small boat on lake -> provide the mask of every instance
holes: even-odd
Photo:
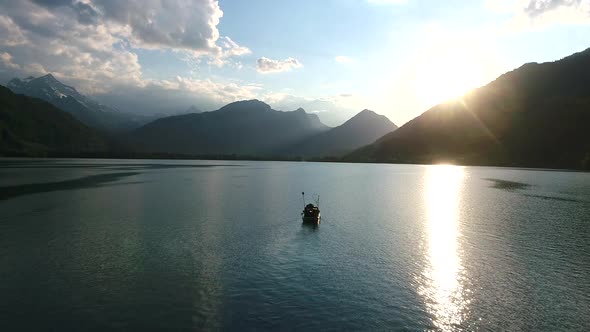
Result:
[[[301,214],[303,223],[310,224],[319,224],[321,219],[321,217],[319,207],[319,195],[316,201],[316,205],[310,203],[310,204],[305,205],[305,202],[304,193],[302,193],[304,208]]]
[[[318,207],[317,207],[312,204],[307,204],[304,209],[302,213],[302,218],[304,223],[320,223],[321,216],[320,215],[320,211]]]

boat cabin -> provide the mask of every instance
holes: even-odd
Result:
[[[320,211],[318,207],[317,207],[312,204],[307,204],[302,212],[303,222],[310,222],[319,223],[320,219]]]

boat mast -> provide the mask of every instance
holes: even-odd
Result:
[[[304,208],[305,210],[305,201],[304,192],[302,192],[303,209]]]

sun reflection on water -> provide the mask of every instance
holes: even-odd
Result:
[[[464,297],[464,290],[460,280],[462,269],[458,239],[460,234],[458,220],[464,171],[462,167],[446,165],[428,166],[425,177],[425,189],[424,196],[427,212],[426,230],[427,242],[427,265],[422,275],[426,279],[420,290],[421,295],[425,297],[427,307],[434,318],[434,323],[438,329],[445,331],[459,330],[463,320],[467,305],[467,301]]]

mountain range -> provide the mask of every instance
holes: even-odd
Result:
[[[339,156],[352,151],[365,145],[373,142],[384,135],[397,129],[397,126],[386,117],[369,110],[363,110],[340,126],[331,129],[313,136],[309,137],[289,148],[284,152],[289,155],[308,157],[316,157]]]
[[[291,145],[303,139],[328,130],[315,114],[308,114],[302,109],[290,112],[284,112],[273,110],[269,105],[257,100],[248,100],[229,104],[215,111],[189,114],[168,117],[159,119],[133,131],[127,136],[128,141],[135,150],[146,152],[162,152],[201,155],[221,154],[226,155],[232,154],[247,155],[280,155],[283,148]]]
[[[248,100],[229,104],[216,111],[187,114],[163,118],[150,123],[129,133],[127,140],[134,151],[199,155],[242,155],[307,157],[334,156],[352,151],[357,148],[373,142],[379,137],[398,128],[385,117],[367,110],[360,113],[339,127],[331,128],[323,124],[316,114],[308,114],[302,108],[289,112],[273,110],[269,105],[258,100]]]
[[[459,98],[435,106],[399,128],[385,117],[367,110],[361,112],[339,127],[331,128],[323,124],[317,116],[300,109],[288,112],[278,111],[258,99],[231,103],[215,111],[203,112],[191,105],[186,114],[164,117],[145,124],[131,121],[130,116],[96,102],[78,93],[75,88],[63,84],[49,74],[39,78],[13,79],[9,85],[10,89],[24,95],[17,95],[0,86],[0,154],[15,154],[31,151],[42,154],[48,151],[112,151],[115,145],[119,156],[121,152],[136,156],[146,153],[181,154],[185,156],[257,156],[267,158],[326,158],[339,161],[405,163],[443,163],[551,168],[590,169],[590,49],[553,62],[526,64],[499,77],[494,81]]]
[[[69,154],[104,151],[108,150],[109,146],[107,142],[99,133],[80,122],[71,115],[40,99],[15,94],[7,88],[0,86],[0,155],[34,155],[41,156],[56,152]]]
[[[125,113],[99,103],[92,99],[79,93],[75,88],[64,84],[58,81],[51,73],[38,78],[30,77],[23,79],[15,78],[8,82],[7,87],[16,93],[38,98],[44,100],[69,113],[88,126],[104,131],[111,132],[121,132],[138,127],[154,119],[153,118],[134,114]]]
[[[84,124],[96,134],[117,147],[117,153],[144,154],[177,154],[197,156],[212,155],[222,156],[232,155],[265,157],[296,158],[323,157],[340,155],[370,143],[376,139],[397,127],[386,118],[368,110],[363,111],[342,125],[335,128],[331,128],[323,124],[316,114],[309,114],[300,108],[291,112],[273,110],[270,106],[258,100],[250,100],[231,103],[215,111],[203,112],[192,104],[184,113],[171,116],[164,116],[154,121],[141,125],[147,119],[120,112],[81,94],[73,87],[63,84],[50,74],[38,78],[12,79],[8,85],[11,90],[17,93],[49,102],[55,107],[68,113]]]
[[[477,89],[461,98],[437,105],[393,132],[386,135],[373,144],[354,151],[343,159],[351,161],[405,163],[454,163],[458,164],[558,168],[590,169],[590,49],[554,62],[546,63],[530,63],[503,75],[484,87]]]

